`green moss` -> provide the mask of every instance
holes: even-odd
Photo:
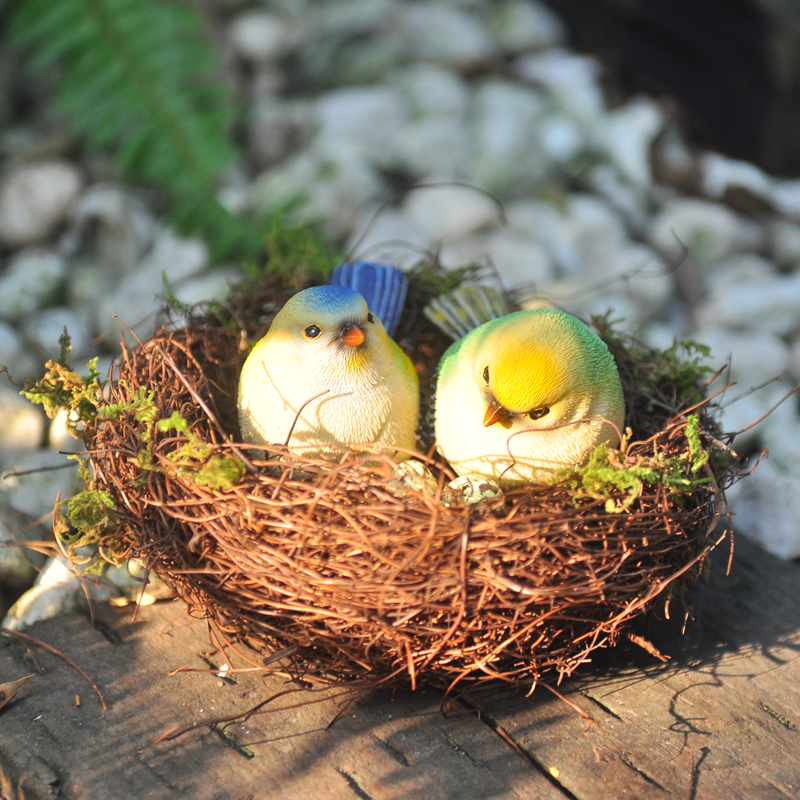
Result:
[[[206,464],[194,473],[193,477],[196,484],[203,486],[208,486],[215,489],[226,491],[230,490],[245,474],[245,469],[242,462],[232,456],[223,456],[215,455],[210,458]]]
[[[154,390],[147,391],[144,387],[140,387],[134,391],[131,401],[123,403],[109,403],[99,407],[97,413],[98,419],[113,420],[119,420],[125,413],[135,412],[135,419],[145,427],[138,435],[144,446],[137,456],[139,465],[143,470],[155,468],[152,461],[153,436],[157,417],[157,411]],[[119,382],[127,391],[127,385],[124,381]]]
[[[250,281],[259,282],[266,276],[276,276],[289,286],[302,288],[311,283],[326,283],[339,260],[337,256],[328,249],[321,236],[305,225],[292,225],[286,222],[282,214],[276,213],[272,218],[264,244],[267,254],[266,266],[261,267],[251,262],[243,265],[246,274]]]
[[[97,368],[97,359],[92,359],[87,365],[88,375],[81,376],[71,369],[66,359],[70,350],[69,336],[66,329],[59,339],[61,349],[58,361],[48,360],[45,365],[47,372],[40,380],[28,386],[19,393],[34,403],[42,406],[48,418],[52,419],[62,409],[68,411],[66,423],[67,430],[75,437],[79,438],[79,427],[95,421],[102,398],[102,389]]]
[[[420,261],[407,274],[409,284],[408,291],[410,297],[424,304],[435,298],[456,288],[463,283],[477,278],[484,270],[484,266],[477,263],[458,268],[446,269],[431,261]]]
[[[699,420],[699,415],[693,414],[687,417],[686,436],[692,461],[692,472],[696,474],[709,460],[709,453],[703,449],[700,441]]]
[[[187,422],[177,411],[168,418],[160,420],[157,424],[158,429],[164,433],[174,430],[187,438],[187,442],[166,457],[177,466],[178,476],[192,480],[198,485],[225,491],[229,490],[242,478],[246,471],[243,463],[236,456],[213,454],[212,446],[201,440],[191,431]]]
[[[657,456],[649,457],[640,455],[631,463],[625,463],[624,450],[627,443],[624,439],[620,450],[609,448],[606,443],[599,444],[589,455],[587,462],[576,470],[569,468],[557,471],[554,480],[575,494],[576,506],[586,497],[604,500],[606,513],[620,513],[630,508],[642,493],[645,484],[653,486],[661,484],[679,496],[683,492],[691,491],[708,482],[708,478],[692,478],[687,476],[687,469],[696,472],[705,462],[690,449],[688,459],[676,456],[666,458]]]

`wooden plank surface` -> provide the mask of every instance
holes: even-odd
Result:
[[[180,603],[165,603],[140,610],[140,620],[132,623],[130,610],[99,609],[100,625],[73,614],[35,625],[29,632],[75,659],[101,687],[110,708],[105,713],[90,686],[58,657],[33,649],[46,672],[24,687],[0,715],[0,794],[4,800],[154,798],[322,798],[329,800],[416,798],[522,798],[608,800],[676,797],[703,800],[800,797],[800,571],[796,565],[779,562],[739,536],[732,576],[724,577],[725,552],[718,551],[709,585],[694,592],[696,617],[682,637],[678,622],[651,622],[647,635],[672,660],[664,665],[631,644],[606,653],[558,689],[584,716],[540,686],[529,699],[522,693],[472,695],[453,705],[455,713],[442,717],[440,693],[377,693],[343,708],[338,689],[316,694],[300,692],[273,701],[281,710],[210,730],[207,726],[155,747],[152,742],[174,724],[242,711],[290,685],[282,678],[240,673],[225,681],[210,673],[166,673],[184,665],[200,669],[221,665],[208,640],[204,624],[187,618]],[[36,670],[23,645],[4,637],[0,639],[0,681],[13,680]]]

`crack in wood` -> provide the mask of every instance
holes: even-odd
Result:
[[[627,753],[623,753],[620,759],[626,766],[645,780],[646,782],[662,791],[667,791],[665,787],[652,777],[646,772],[635,764],[633,762]]]
[[[377,744],[384,750],[395,760],[402,765],[408,767],[410,763],[405,755],[400,751],[388,742],[373,734],[372,737]]]
[[[537,759],[535,755],[527,750],[517,741],[487,712],[479,709],[462,696],[459,700],[460,704],[476,713],[477,718],[496,734],[526,761],[527,761],[534,770],[544,776],[546,780],[569,800],[579,800],[559,779],[560,775],[559,771],[554,771],[542,760]]]
[[[94,629],[112,645],[119,645],[123,644],[123,640],[119,633],[103,621],[96,619],[87,618]]]
[[[225,744],[247,759],[251,759],[255,757],[254,751],[248,747],[232,733],[225,728],[212,723],[209,728],[216,732]]]
[[[360,800],[374,800],[368,793],[363,790],[354,777],[340,768],[336,770],[344,777],[351,789]]]
[[[762,710],[772,717],[782,725],[789,730],[796,733],[800,733],[800,728],[778,711],[772,708],[762,701],[761,700],[760,705]]]
[[[448,742],[457,754],[475,766],[480,766],[479,762],[475,759],[456,741],[447,736]]]
[[[623,719],[610,708],[602,702],[591,695],[581,692],[581,695],[591,702],[598,706],[602,709],[608,714],[615,719],[619,721]]]

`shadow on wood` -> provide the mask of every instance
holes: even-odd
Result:
[[[665,665],[630,643],[606,652],[558,689],[593,722],[540,687],[530,699],[521,694],[483,693],[453,704],[447,719],[440,714],[440,693],[378,693],[359,699],[328,729],[343,707],[340,686],[322,695],[299,692],[276,699],[273,710],[243,722],[203,728],[154,747],[150,744],[173,725],[242,711],[288,686],[284,679],[240,672],[221,679],[214,672],[166,674],[176,668],[220,669],[220,655],[213,652],[203,623],[188,618],[178,602],[142,608],[139,622],[130,622],[131,610],[98,609],[99,630],[82,616],[66,616],[35,625],[29,633],[70,654],[101,687],[110,707],[105,714],[88,683],[50,653],[36,654],[47,673],[26,685],[0,715],[0,794],[6,800],[60,797],[93,800],[124,798],[324,798],[328,800],[411,798],[581,798],[616,800],[624,794],[643,799],[672,795],[693,799],[800,797],[800,586],[797,566],[780,562],[739,536],[732,575],[725,578],[726,546],[718,547],[709,585],[696,591],[697,615],[681,638],[680,620],[651,622],[648,637],[672,659]],[[10,681],[34,670],[23,645],[5,638],[0,639],[0,677]]]

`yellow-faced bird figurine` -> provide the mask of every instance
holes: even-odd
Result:
[[[308,288],[291,297],[275,317],[266,335],[258,342],[246,360],[241,373],[238,397],[239,419],[243,441],[259,444],[287,444],[292,451],[307,457],[339,458],[345,449],[335,443],[375,443],[390,454],[397,447],[414,449],[419,412],[419,384],[414,365],[387,333],[380,319],[371,312],[363,296],[354,289],[339,284]],[[400,461],[408,456],[398,453],[395,457]]]
[[[504,489],[518,484],[544,482],[560,468],[580,465],[594,446],[604,442],[616,447],[624,421],[624,396],[615,363],[605,343],[581,321],[565,312],[547,309],[517,311],[479,325],[449,347],[440,361],[435,402],[435,429],[437,442],[454,470],[461,475],[476,473],[496,479]]]

